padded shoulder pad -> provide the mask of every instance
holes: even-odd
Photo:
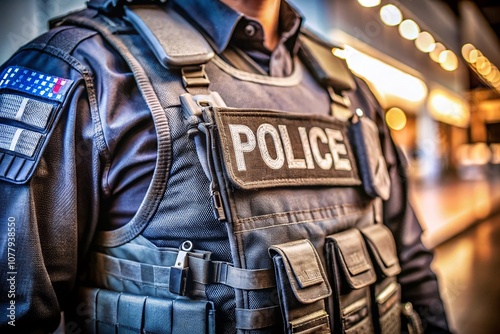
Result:
[[[306,30],[301,31],[300,40],[301,43],[299,53],[302,59],[305,64],[313,74],[320,84],[331,87],[338,91],[347,91],[354,90],[356,86],[353,76],[345,61],[333,55],[332,50],[334,46],[329,44]]]
[[[126,17],[146,41],[161,64],[168,68],[171,67],[179,67],[205,64],[213,58],[214,54],[210,46],[202,35],[181,16],[170,8],[165,8],[157,6],[131,6],[125,8]]]
[[[3,70],[0,77],[0,180],[18,184],[26,183],[31,177],[42,155],[44,149],[52,133],[60,113],[62,104],[74,83],[72,80],[46,74],[19,66],[10,66]]]

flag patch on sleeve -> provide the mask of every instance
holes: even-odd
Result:
[[[0,75],[0,180],[21,184],[27,182],[31,177],[40,159],[44,149],[52,133],[67,95],[74,83],[73,80],[47,74],[20,66],[11,66],[4,69]]]

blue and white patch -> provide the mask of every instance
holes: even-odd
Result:
[[[43,73],[20,66],[10,66],[3,70],[0,77],[0,180],[18,184],[26,183],[31,177],[36,168],[57,121],[63,104],[74,83],[72,80]]]
[[[51,75],[43,74],[43,73],[18,66],[10,66],[3,71],[0,78],[0,89],[9,89],[28,94],[32,96],[47,99],[58,102],[62,102],[73,83],[73,80],[63,78]]]

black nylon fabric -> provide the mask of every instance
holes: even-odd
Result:
[[[312,241],[321,255],[324,242],[324,236],[349,227],[373,223],[370,201],[360,188],[338,187],[334,188],[320,187],[311,187],[300,190],[284,187],[256,192],[255,191],[228,193],[231,201],[233,221],[227,225],[216,220],[212,211],[209,181],[200,164],[193,141],[187,136],[188,124],[182,115],[179,98],[185,91],[181,85],[180,70],[167,70],[159,64],[140,38],[136,35],[122,35],[122,39],[144,68],[152,83],[169,120],[173,157],[166,190],[156,212],[141,234],[159,247],[177,247],[185,240],[193,241],[195,248],[212,252],[212,259],[226,261],[242,267],[252,269],[273,268],[266,249],[271,245],[304,238]],[[280,85],[255,83],[236,79],[210,62],[205,68],[211,81],[210,88],[220,93],[227,104],[232,107],[265,108],[269,109],[328,114],[330,107],[328,97],[299,63],[297,69],[302,71],[303,79],[296,83],[282,81]],[[234,293],[229,287],[219,285],[207,287],[207,297],[215,302],[218,311],[217,324],[219,333],[232,332],[235,327],[234,308],[259,308],[277,305],[274,291],[251,291]],[[266,232],[269,221],[274,221],[275,227]],[[277,329],[268,328],[257,332],[270,333]],[[228,233],[228,229],[236,234]]]

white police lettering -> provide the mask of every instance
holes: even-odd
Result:
[[[267,166],[268,166],[272,169],[279,169],[283,166],[285,159],[281,142],[278,131],[272,125],[265,123],[266,124],[261,124],[257,130],[257,139],[259,148],[263,159]],[[274,144],[276,155],[275,159],[272,158],[269,152],[267,145],[266,138],[265,138],[268,133],[271,137]]]
[[[230,130],[234,148],[238,171],[247,171],[244,155],[244,153],[253,151],[255,149],[256,145],[255,135],[249,127],[244,125],[230,124],[229,125]],[[246,135],[246,141],[242,143],[241,135]]]
[[[295,159],[293,151],[292,146],[288,132],[287,127],[284,125],[279,125],[278,127],[282,138],[283,140],[283,145],[285,149],[285,153],[288,163],[288,167],[291,169],[306,169],[306,163],[305,159]]]
[[[305,127],[289,127],[282,124],[276,127],[268,123],[259,125],[255,135],[249,126],[238,124],[229,124],[238,172],[247,170],[245,154],[252,152],[258,147],[263,162],[270,168],[276,170],[286,166],[290,169],[313,169],[317,166],[324,170],[332,169],[346,171],[352,171],[352,166],[348,157],[341,157],[348,155],[347,147],[344,143],[344,136],[342,132],[336,129],[313,127],[308,131]],[[298,131],[301,144],[297,140],[292,142],[290,138],[290,131],[294,131]],[[296,158],[296,156],[303,156],[303,158]],[[266,140],[267,136],[270,140]]]
[[[302,127],[298,127],[299,134],[301,139],[302,145],[304,151],[305,159],[307,163],[307,168],[309,169],[313,169],[315,168],[310,145],[309,144],[306,128]]]
[[[324,157],[322,156],[319,148],[319,144],[318,139],[324,144],[328,144],[328,139],[325,133],[321,128],[317,127],[312,127],[309,133],[309,138],[311,146],[314,159],[320,168],[327,170],[331,169],[333,160],[330,153],[326,153]]]
[[[346,155],[347,151],[345,145],[337,142],[345,140],[344,139],[342,134],[339,130],[325,129],[328,139],[329,147],[333,157],[334,165],[335,170],[343,170],[350,171],[352,168],[349,160],[340,158],[339,154]]]

